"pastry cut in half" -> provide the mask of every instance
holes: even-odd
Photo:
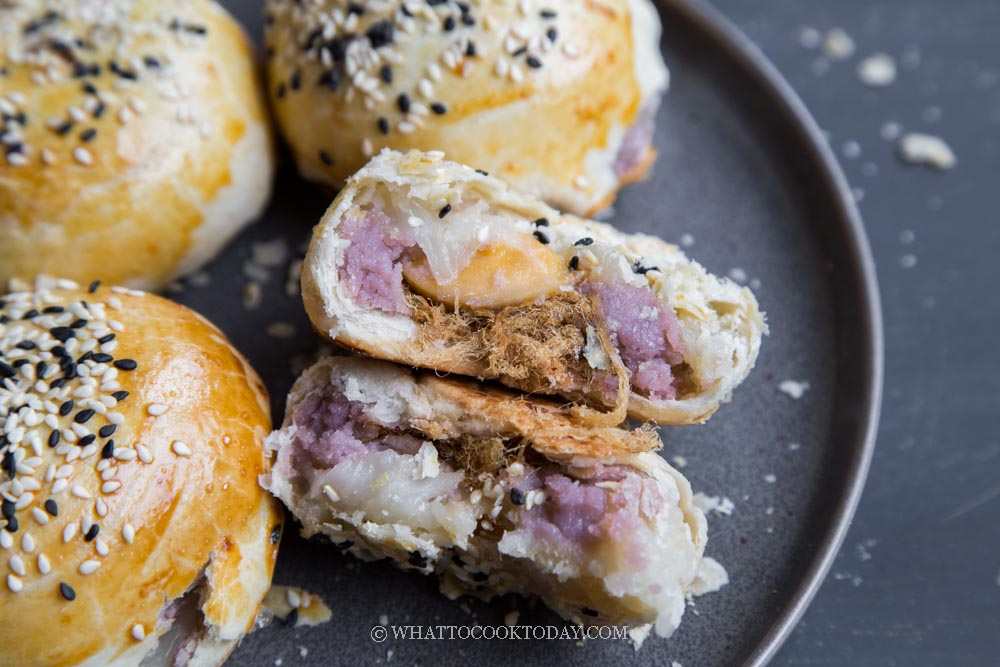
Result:
[[[302,524],[304,536],[323,534],[352,554],[366,560],[389,558],[402,568],[440,576],[442,591],[453,598],[466,594],[486,599],[507,593],[537,595],[552,609],[573,623],[627,626],[639,641],[651,630],[668,637],[680,623],[688,596],[714,590],[728,581],[721,566],[703,554],[707,537],[705,516],[693,504],[689,482],[654,452],[661,444],[653,428],[581,427],[554,401],[529,397],[464,378],[442,378],[429,371],[414,371],[391,363],[356,357],[325,357],[300,376],[288,398],[285,422],[265,442],[277,455],[275,465],[261,483],[283,501]]]
[[[622,233],[609,225],[562,214],[492,177],[444,159],[440,153],[401,153],[385,150],[349,180],[314,231],[302,273],[303,300],[314,327],[332,341],[365,354],[405,364],[497,381],[528,393],[556,395],[575,403],[576,417],[616,424],[628,417],[667,424],[704,422],[753,368],[766,325],[751,290],[710,274],[676,247],[651,236]]]

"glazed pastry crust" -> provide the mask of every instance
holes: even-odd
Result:
[[[202,582],[195,594],[207,629],[189,665],[220,665],[252,625],[270,582],[283,518],[278,505],[256,482],[271,466],[261,442],[270,429],[268,397],[259,377],[216,327],[190,310],[154,295],[102,287],[94,291],[56,288],[3,296],[10,322],[0,327],[4,347],[0,359],[12,363],[22,352],[12,346],[31,335],[44,348],[39,331],[26,335],[18,304],[31,304],[38,309],[87,301],[92,313],[103,308],[104,322],[115,322],[115,360],[136,360],[136,370],[117,369],[118,390],[129,394],[107,410],[122,415],[112,437],[117,444],[106,468],[98,472],[107,438],[99,436],[95,453],[63,439],[55,449],[45,444],[52,428],[47,420],[21,433],[17,461],[34,463],[32,474],[20,469],[15,479],[27,489],[29,478],[39,483],[28,503],[15,514],[19,526],[9,547],[0,551],[4,561],[17,555],[27,570],[16,593],[8,583],[0,588],[0,642],[4,647],[4,664],[46,666],[135,666],[154,649],[168,625],[157,620],[164,606]],[[64,434],[73,424],[93,431],[116,422],[98,412],[81,425],[76,420],[87,399],[78,396],[66,416],[53,415]],[[17,497],[9,475],[0,471],[0,489],[7,498]],[[88,542],[81,524],[84,517],[100,529]],[[68,602],[60,592],[60,581],[72,586],[76,599]],[[106,375],[91,398],[109,395]],[[58,515],[53,517],[43,505],[49,499],[57,501]],[[83,385],[78,377],[66,383],[73,396]],[[81,573],[86,560],[100,564],[92,574]],[[143,627],[145,639],[138,642],[131,632],[137,624]],[[44,554],[52,571],[42,574],[38,559]],[[43,412],[46,399],[37,386],[27,394],[40,397]],[[33,320],[43,331],[49,324],[42,314]],[[56,492],[53,484],[65,477],[69,482]],[[30,443],[36,436],[43,444],[35,451]],[[0,431],[11,437],[9,420]],[[22,412],[19,427],[30,423]]]
[[[667,84],[667,73],[659,52],[659,19],[648,0],[602,0],[598,2],[556,2],[536,0],[473,2],[468,13],[460,13],[454,3],[408,3],[412,16],[405,17],[398,3],[362,2],[363,14],[350,14],[347,1],[335,0],[307,3],[268,1],[269,92],[278,123],[305,178],[339,187],[380,148],[444,150],[452,160],[485,170],[562,209],[589,215],[611,204],[620,185],[644,177],[655,155],[647,142],[628,168],[613,169],[626,133],[644,111],[652,115]],[[391,40],[384,44],[367,36],[375,26],[390,24]],[[340,83],[335,91],[330,89],[330,71]]]
[[[443,159],[438,155],[412,151],[406,154],[384,151],[350,179],[315,229],[303,268],[302,293],[306,309],[316,330],[338,344],[379,358],[471,376],[489,377],[483,361],[416,343],[421,328],[409,316],[361,306],[341,282],[339,272],[348,242],[338,236],[338,227],[348,213],[361,205],[371,205],[376,192],[383,198],[390,196],[421,214],[425,224],[441,224],[437,212],[441,202],[485,201],[491,212],[502,212],[530,231],[531,221],[546,218],[547,247],[560,254],[587,256],[595,268],[620,275],[622,279],[648,285],[676,313],[684,345],[683,356],[700,389],[672,400],[655,400],[632,393],[628,401],[629,417],[675,425],[706,421],[753,368],[766,324],[751,290],[711,275],[675,247],[651,236],[625,234],[608,225],[561,214],[531,197],[519,194],[500,180]],[[628,267],[637,265],[659,269],[638,276]],[[555,387],[552,392],[577,401],[580,397]],[[593,238],[593,245],[581,247],[574,245],[581,238]]]
[[[0,157],[0,285],[15,277],[30,280],[42,273],[88,282],[94,279],[155,290],[209,261],[231,237],[260,213],[269,198],[273,171],[272,136],[250,42],[236,21],[212,0],[183,0],[166,4],[150,0],[58,2],[18,0],[0,8],[0,66],[8,73],[0,79],[0,105],[26,121],[6,120],[3,130],[14,133],[19,150]],[[64,47],[76,37],[85,38],[88,48]],[[98,73],[81,74],[89,67],[100,68]],[[54,21],[43,18],[56,11]]]

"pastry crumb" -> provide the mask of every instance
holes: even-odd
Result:
[[[866,58],[859,63],[857,69],[857,75],[862,83],[871,87],[883,87],[891,85],[896,80],[897,69],[895,60],[889,55],[885,53],[876,53]]]
[[[948,144],[938,136],[913,132],[901,136],[898,143],[898,151],[902,160],[910,164],[930,166],[940,170],[951,170],[957,165],[957,157]]]
[[[802,398],[805,393],[810,389],[809,383],[804,381],[788,380],[784,380],[779,385],[778,390],[795,400]]]

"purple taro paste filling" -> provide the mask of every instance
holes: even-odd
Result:
[[[404,297],[402,267],[398,261],[407,244],[393,238],[390,233],[390,220],[384,213],[372,210],[363,215],[347,214],[339,226],[340,236],[350,242],[344,253],[344,260],[340,270],[340,277],[349,292],[358,303],[366,307],[393,313],[406,314],[409,310]]]
[[[401,454],[414,455],[423,442],[410,435],[379,435],[374,427],[367,423],[360,404],[347,401],[340,392],[331,389],[326,392],[310,395],[297,408],[293,417],[299,447],[294,449],[292,465],[295,470],[304,471],[310,467],[328,470],[347,458],[371,452],[392,449]]]
[[[635,121],[628,129],[617,154],[612,168],[616,177],[621,178],[643,163],[652,142],[654,130],[656,112],[659,105],[659,94],[645,104]]]
[[[620,351],[624,364],[630,370],[632,388],[642,394],[658,400],[674,400],[678,396],[672,366],[683,363],[683,357],[678,351],[681,346],[681,335],[676,315],[670,308],[665,306],[651,289],[620,283],[612,284],[594,281],[584,285],[584,292],[597,295],[610,333]]]
[[[598,471],[586,479],[576,480],[554,471],[535,471],[525,480],[515,485],[522,490],[543,488],[546,498],[541,505],[520,512],[520,526],[529,530],[541,540],[556,541],[562,540],[584,549],[597,540],[607,538],[617,542],[625,542],[648,519],[654,518],[664,505],[664,499],[654,479],[635,469],[623,466],[601,466]],[[607,488],[597,486],[598,482],[617,481],[617,487]]]

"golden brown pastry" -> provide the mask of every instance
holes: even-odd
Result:
[[[0,6],[0,285],[15,277],[30,280],[43,273],[84,281],[96,279],[148,289],[158,288],[203,264],[261,211],[270,194],[273,167],[271,131],[250,45],[239,25],[217,4],[209,0],[183,0],[167,3],[144,0],[10,0]]]
[[[0,665],[37,666],[218,666],[253,625],[259,604],[268,590],[283,519],[274,501],[256,482],[270,467],[262,442],[270,427],[266,393],[258,377],[220,331],[194,312],[159,297],[126,289],[43,281],[33,290],[0,296],[0,490],[3,506],[0,521]]]
[[[621,185],[643,177],[655,157],[651,145],[655,113],[668,79],[659,49],[660,21],[649,0],[606,0],[574,3],[566,0],[440,1],[373,2],[268,0],[269,94],[280,126],[305,178],[338,186],[382,147],[445,151],[450,159],[490,172],[557,207],[580,214],[593,213],[610,205]]]

